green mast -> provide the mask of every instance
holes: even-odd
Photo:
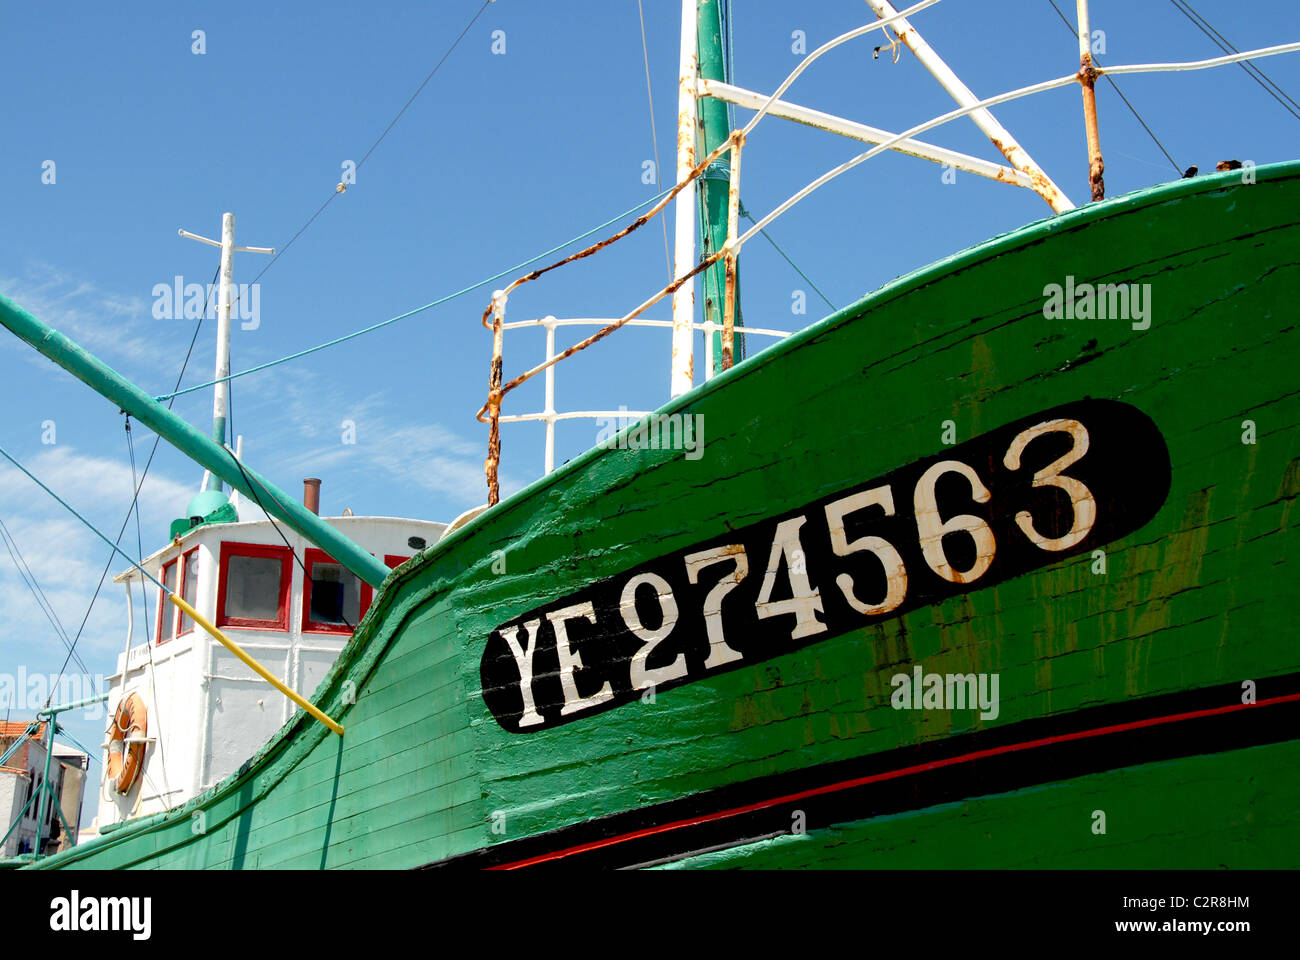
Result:
[[[390,570],[371,554],[254,471],[241,465],[227,448],[194,427],[66,337],[0,294],[0,324],[111,402],[162,437],[187,456],[253,500],[261,503],[266,511],[321,548],[371,586],[380,587]]]
[[[701,259],[721,248],[726,242],[728,206],[729,160],[725,154],[702,175],[699,192]],[[697,33],[700,78],[729,82],[723,51],[722,22],[722,0],[700,0]],[[698,100],[702,143],[698,156],[705,156],[726,139],[730,132],[727,105],[709,96]],[[707,321],[722,325],[726,267],[725,261],[718,261],[703,273],[704,316]],[[712,373],[720,373],[722,358],[722,332],[713,332]],[[739,273],[737,269],[735,325],[741,326]],[[744,337],[735,337],[734,357],[737,362],[744,357]]]

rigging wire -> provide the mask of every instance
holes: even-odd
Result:
[[[148,623],[148,608],[145,582],[141,577],[140,594],[143,613],[142,621],[145,637],[145,644],[149,659],[149,689],[157,715],[159,729],[165,729],[166,725],[154,688],[155,670],[153,654],[154,643],[150,639]],[[132,486],[136,489],[136,462],[133,439],[130,426],[131,415],[125,414],[125,426],[132,473]],[[133,500],[133,511],[136,517],[138,557],[141,566],[144,560],[138,494]],[[167,774],[163,737],[158,737],[157,741],[164,785],[167,793],[160,793],[154,788],[160,796],[170,796],[170,789]],[[186,574],[185,567],[186,560],[183,553],[177,564],[177,585],[183,594]],[[128,663],[124,663],[123,682],[125,686]],[[160,608],[164,600],[160,597]],[[128,596],[130,591],[130,586],[128,581]]]
[[[462,31],[374,142],[355,166],[358,171],[396,124],[455,50],[493,0],[486,0]],[[329,196],[297,231],[271,258],[250,283],[256,284],[261,278],[312,224],[338,195],[346,188],[341,184],[332,190]],[[234,299],[236,305],[239,301],[241,294]]]
[[[655,185],[662,192],[662,184],[660,174],[660,157],[657,142],[657,133],[655,121],[651,83],[642,0],[637,0],[645,73],[655,167]],[[673,267],[668,235],[666,218],[661,219],[667,268],[670,282],[673,278]]]
[[[125,414],[124,425],[132,476],[132,489],[136,489],[137,479],[137,470],[130,414]],[[140,512],[138,502],[138,497],[134,497],[130,508],[135,517],[137,532],[137,558],[141,563],[144,559]],[[147,598],[144,584],[141,580],[142,626],[147,643],[149,639]],[[128,595],[130,590],[128,584]]]
[[[732,29],[733,19],[731,0],[725,0],[724,4],[719,7],[719,14],[725,24],[725,28],[722,32],[726,44],[724,65],[726,82],[730,84],[735,84],[734,55],[734,45]],[[728,101],[727,106],[729,129],[736,130],[735,117],[735,105]]]
[[[793,260],[776,242],[764,228],[759,231],[760,233],[797,273],[818,295],[833,312],[839,309],[816,285]],[[742,203],[739,210],[740,215],[752,224],[756,222]]]
[[[120,542],[132,514],[136,507],[140,493],[160,443],[161,437],[155,434],[154,443],[139,480],[139,484],[135,485],[131,503],[120,527],[113,545],[115,549]],[[220,269],[219,265],[209,285],[204,307],[201,312],[176,381],[177,388],[182,381],[197,340]],[[102,588],[114,558],[114,550],[110,553],[72,644],[72,650],[68,651],[70,658],[85,628],[94,605]],[[70,660],[66,658],[60,669],[58,678],[60,681]],[[49,706],[58,681],[55,682],[44,706]],[[168,408],[172,407],[174,400],[169,399]]]
[[[159,402],[200,390],[312,354],[382,328],[455,299],[508,276],[514,275],[524,268],[549,257],[559,251],[602,230],[636,212],[659,201],[668,191],[664,191],[654,197],[650,198],[569,240],[496,274],[406,312],[306,349],[229,375],[155,397]]]
[[[24,582],[32,593],[39,607],[66,648],[70,649],[71,642],[64,627],[26,561],[14,537],[0,518],[0,538],[3,542],[10,557]],[[88,675],[91,671],[78,654],[75,658],[78,666]]]
[[[234,455],[233,451],[227,448],[227,452],[235,463],[249,488],[257,505],[280,537],[303,573],[304,592],[303,599],[305,604],[308,600],[309,584],[311,577],[303,559],[298,554],[280,527],[267,509],[257,492],[258,485],[270,496],[270,492],[260,482],[255,485],[253,480],[243,466],[239,458]],[[228,393],[228,422],[232,439],[234,438],[233,402],[233,389]],[[340,609],[339,618],[350,631],[356,630]]]
[[[1118,84],[1110,75],[1103,74],[1104,79],[1108,82],[1129,110],[1177,172],[1181,175],[1184,170],[1173,158],[1134,106],[1123,93]],[[1077,26],[1070,21],[1060,9],[1055,0],[1048,1],[1071,33],[1077,37],[1078,33]]]
[[[55,733],[71,742],[71,744],[86,754],[88,761],[102,763],[99,757],[92,753],[87,747],[80,743],[63,724],[56,725]]]
[[[255,482],[244,469],[242,462],[231,453],[231,459],[239,469],[257,504],[262,510],[267,519],[290,551],[291,555],[303,572],[304,582],[304,603],[308,602],[308,584],[312,581],[304,561],[292,546],[280,527],[265,506],[257,492],[257,487],[261,486],[268,496],[274,496],[259,482]],[[350,631],[355,631],[355,626],[345,617],[340,605],[339,618]]]
[[[1300,105],[1255,65],[1247,62],[1237,64],[1267,92],[1295,117],[1300,120]],[[1224,52],[1236,53],[1240,52],[1202,16],[1194,10],[1186,0],[1171,0],[1174,6]]]

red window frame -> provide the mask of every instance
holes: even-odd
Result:
[[[221,542],[216,625],[250,629],[288,631],[292,577],[292,553],[287,547],[237,542]],[[276,620],[266,620],[238,617],[227,617],[225,613],[229,562],[232,556],[247,556],[279,559],[281,563],[281,581],[278,602],[278,616]]]
[[[357,625],[355,623],[350,630],[346,625],[318,623],[310,619],[312,578],[311,572],[315,563],[327,563],[336,564],[340,563],[321,549],[309,548],[304,551],[304,576],[302,602],[301,627],[303,633],[312,633],[351,634]],[[373,598],[373,588],[358,577],[360,583],[359,612],[358,622],[365,615]]]
[[[179,559],[178,581],[175,589],[181,598],[185,599],[197,608],[197,588],[195,598],[192,602],[185,595],[186,585],[186,573],[189,557],[198,551],[200,547],[196,546],[180,554]],[[176,616],[174,637],[179,637],[194,631],[195,625],[192,619],[187,629],[179,630],[183,617],[181,610],[175,609]]]
[[[175,616],[178,612],[178,608],[168,603],[166,593],[160,590],[155,637],[155,645],[160,645],[174,639],[176,635],[175,631],[177,623]],[[167,574],[168,568],[177,567],[179,556],[163,564],[160,570],[159,579],[163,584],[167,584]],[[163,616],[165,611],[171,615],[171,630],[168,636],[164,638],[162,634]],[[175,589],[175,579],[172,583],[172,589]]]

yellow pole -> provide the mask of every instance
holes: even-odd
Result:
[[[278,679],[208,621],[183,599],[174,593],[167,596],[169,600],[206,631],[285,696],[341,737],[344,732],[344,728]]]

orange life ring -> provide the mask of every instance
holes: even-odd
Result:
[[[114,782],[117,792],[121,794],[127,793],[135,783],[141,772],[145,747],[144,739],[147,732],[147,708],[139,694],[132,693],[121,700],[108,728],[108,750],[107,779]],[[138,742],[126,742],[133,739]]]

